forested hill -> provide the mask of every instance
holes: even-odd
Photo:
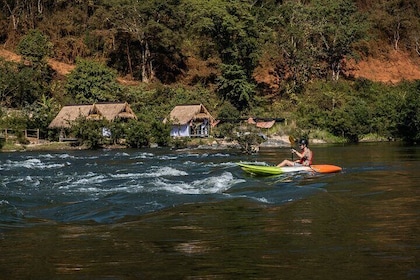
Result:
[[[315,78],[325,78],[338,79],[343,73],[365,76],[375,79],[376,74],[367,75],[362,69],[379,61],[392,64],[396,55],[391,49],[408,54],[407,63],[418,63],[420,30],[420,6],[417,0],[388,0],[384,1],[348,0],[269,1],[243,0],[232,1],[220,0],[158,0],[148,1],[118,0],[108,1],[94,0],[86,1],[36,0],[21,1],[5,0],[1,7],[0,28],[0,42],[9,50],[15,49],[22,38],[32,29],[39,29],[48,39],[51,47],[48,56],[59,62],[74,64],[77,57],[100,59],[121,75],[142,82],[157,80],[165,84],[180,82],[191,84],[210,84],[220,75],[221,65],[236,66],[249,78],[256,77],[258,82],[269,81],[277,83],[276,89],[281,91],[293,85],[298,89],[301,84]],[[359,64],[355,72],[351,64],[344,64],[342,60],[352,58],[370,60],[370,64]],[[419,70],[414,67],[413,76]],[[399,78],[391,77],[391,82]],[[401,69],[399,74],[406,76]]]
[[[388,138],[397,137],[420,139],[420,112],[415,112],[420,85],[420,27],[420,5],[418,0],[189,0],[76,0],[3,0],[0,6],[0,41],[5,59],[0,59],[0,102],[2,107],[29,110],[23,126],[41,127],[46,134],[49,121],[63,104],[120,101],[130,102],[135,111],[145,113],[144,119],[163,119],[174,105],[182,103],[203,103],[216,115],[228,118],[255,115],[262,117],[292,117],[303,130],[321,129],[356,142],[363,134],[376,133]],[[419,118],[418,122],[413,119],[413,114]],[[414,132],[407,136],[405,131]]]

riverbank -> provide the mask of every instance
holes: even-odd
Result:
[[[4,147],[0,151],[3,152],[35,151],[45,151],[70,150],[83,150],[88,148],[85,146],[75,146],[74,144],[66,142],[50,142],[45,140],[38,143],[23,144],[13,143],[6,143]],[[228,149],[235,148],[239,149],[240,145],[235,141],[228,141],[223,139],[209,138],[192,138],[181,145],[185,148],[219,149]],[[287,136],[274,136],[269,138],[259,146],[264,147],[282,147],[291,146]],[[107,145],[102,148],[107,149],[124,149],[128,147],[122,145]],[[157,147],[156,145],[151,147]]]
[[[35,151],[48,151],[71,150],[82,150],[89,149],[85,146],[75,146],[74,144],[66,142],[50,142],[44,140],[38,143],[23,144],[11,143],[6,143],[4,147],[0,151],[1,152]],[[190,138],[178,148],[218,149],[239,149],[241,148],[237,141],[228,141],[224,139],[208,138]],[[260,144],[260,147],[268,148],[269,147],[290,147],[291,144],[289,140],[289,136],[285,135],[283,136],[270,136],[267,140]],[[368,135],[359,142],[386,142],[391,140],[386,139],[374,135]],[[311,138],[309,142],[313,144],[341,143],[341,141],[329,141],[321,138]],[[122,145],[107,145],[102,148],[105,149],[124,149],[128,147]],[[157,147],[156,145],[152,145],[152,147]]]

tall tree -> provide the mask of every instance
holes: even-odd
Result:
[[[286,93],[301,92],[308,81],[315,78],[325,78],[329,75],[332,79],[337,80],[340,75],[344,58],[353,55],[354,50],[353,45],[365,36],[366,22],[358,12],[353,2],[349,0],[314,0],[310,1],[285,1],[277,10],[277,14],[273,14],[267,21],[267,26],[275,32],[274,40],[279,50],[279,55],[273,59],[276,63],[274,71],[278,78],[280,93]]]
[[[251,105],[255,89],[254,85],[248,81],[246,73],[240,65],[223,64],[222,69],[222,74],[218,80],[218,86],[217,91],[222,100],[227,100],[239,110],[243,110],[247,108]]]
[[[90,103],[110,101],[117,101],[120,92],[120,88],[116,82],[116,72],[107,67],[106,67],[99,63],[92,61],[81,59],[79,59],[74,70],[70,74],[66,86],[67,93],[72,97],[75,102],[83,104]]]
[[[258,31],[256,22],[254,16],[250,13],[251,5],[242,1],[236,1],[214,0],[205,1],[187,0],[183,8],[186,12],[188,19],[188,28],[190,32],[190,37],[200,42],[200,51],[203,56],[210,55],[214,50],[224,64],[240,65],[246,72],[247,76],[251,77],[252,72],[256,65],[258,57]]]
[[[333,80],[338,80],[342,69],[342,62],[344,58],[353,54],[353,44],[365,37],[367,28],[366,19],[357,10],[353,0],[314,0],[312,3],[310,18],[311,22],[314,27],[313,31],[311,35],[314,41],[314,45],[318,48],[320,61],[327,61],[331,74]]]
[[[127,63],[132,67],[136,68],[141,80],[146,83],[152,81],[157,77],[164,82],[174,82],[174,77],[182,72],[184,61],[180,48],[182,40],[182,33],[179,32],[183,25],[184,19],[178,7],[180,0],[163,1],[165,0],[142,1],[127,0],[118,2],[111,8],[113,12],[112,24],[114,29],[119,33],[118,37],[122,39],[116,51],[127,54]]]
[[[46,59],[51,53],[52,46],[48,39],[45,35],[44,36],[40,30],[32,29],[22,38],[17,47],[18,52],[22,55],[24,59],[28,60],[32,63],[37,64],[46,64]]]
[[[315,70],[317,49],[311,39],[311,34],[313,34],[313,25],[311,24],[309,7],[297,2],[288,1],[277,9],[277,12],[267,21],[267,25],[273,30],[274,36],[273,40],[277,47],[278,52],[273,52],[275,64],[274,67],[274,73],[277,77],[280,93],[288,95],[295,92],[301,92],[305,83],[309,81],[314,74]]]
[[[400,49],[401,42],[407,48],[413,47],[420,56],[419,48],[420,28],[420,5],[418,1],[414,0],[388,0],[386,1],[379,1],[374,5],[371,16],[374,27],[379,30],[380,33],[384,34],[395,50]]]

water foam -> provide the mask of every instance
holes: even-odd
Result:
[[[155,186],[159,189],[174,193],[185,194],[205,194],[222,193],[226,191],[236,184],[244,181],[239,179],[234,179],[232,174],[229,172],[225,172],[219,176],[214,176],[203,179],[196,180],[191,182],[176,182],[168,180],[169,179],[160,178],[155,181]]]
[[[46,169],[61,168],[65,166],[65,164],[63,163],[45,163],[40,160],[40,159],[35,158],[31,158],[23,161],[7,161],[7,162],[4,166],[10,169],[17,168],[38,169]]]

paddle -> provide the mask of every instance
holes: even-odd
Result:
[[[291,147],[292,150],[293,148],[293,146],[295,142],[295,140],[293,136],[289,135],[289,139]],[[293,151],[292,153],[292,162],[293,160]]]

